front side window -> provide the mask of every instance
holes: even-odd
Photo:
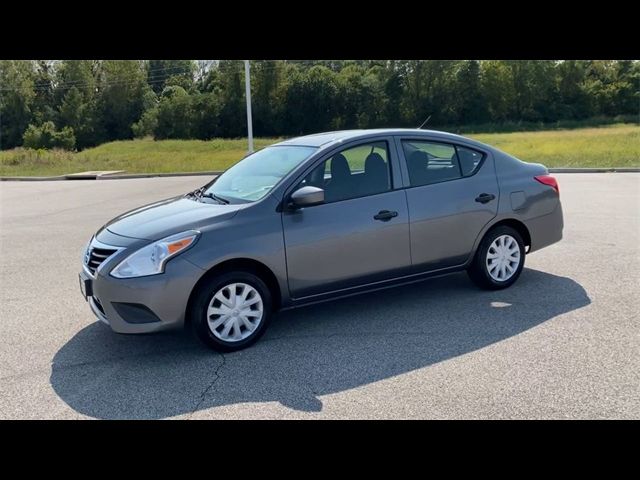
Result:
[[[293,170],[297,166],[315,152],[317,148],[304,146],[271,146],[263,149],[246,157],[226,171],[206,190],[204,194],[211,194],[233,203],[243,203],[257,201],[269,193],[278,182]]]
[[[325,189],[325,203],[335,202],[347,199],[372,195],[389,191],[391,187],[388,150],[386,141],[380,141],[361,145],[343,150],[323,162],[319,165],[301,181],[298,187],[310,185]]]

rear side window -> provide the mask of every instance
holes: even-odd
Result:
[[[402,142],[403,149],[409,175],[410,186],[421,186],[453,180],[472,175],[477,171],[483,158],[483,154],[474,150],[445,143],[412,140]]]
[[[449,144],[420,141],[403,141],[402,144],[408,170],[411,187],[431,184],[461,178],[461,171],[455,147]]]

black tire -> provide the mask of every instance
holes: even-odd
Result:
[[[519,277],[525,264],[525,247],[521,235],[513,228],[506,226],[499,226],[489,231],[482,240],[471,264],[467,270],[468,275],[475,284],[481,288],[491,290],[497,290],[506,288],[512,285]],[[517,242],[520,253],[520,262],[512,276],[504,281],[499,281],[493,278],[489,273],[486,263],[487,254],[490,247],[494,240],[503,235],[509,235]]]
[[[259,277],[252,273],[243,271],[222,273],[218,276],[213,277],[199,286],[189,311],[191,326],[196,336],[207,346],[217,351],[224,352],[230,352],[243,349],[255,343],[264,333],[270,322],[272,315],[272,297],[269,288]],[[262,318],[256,329],[247,337],[238,341],[229,342],[217,337],[209,326],[207,315],[208,307],[215,294],[226,286],[235,283],[244,283],[254,288],[259,294],[262,300],[263,311]]]

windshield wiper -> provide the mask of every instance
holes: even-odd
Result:
[[[193,191],[187,193],[185,196],[199,198],[202,194],[206,187],[207,186],[203,186]]]
[[[214,200],[221,204],[228,204],[231,202],[225,198],[212,193],[203,193],[209,185],[206,185],[202,187],[186,194],[186,196],[191,196],[197,199],[205,198],[209,198]]]
[[[217,201],[222,204],[229,204],[230,202],[228,199],[224,198],[212,193],[208,193],[200,195],[201,198],[210,198]]]

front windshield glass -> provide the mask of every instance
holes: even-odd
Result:
[[[204,192],[205,195],[211,194],[230,201],[250,202],[258,200],[267,195],[279,181],[314,152],[317,148],[302,146],[275,146],[265,148],[246,157],[226,171]]]

